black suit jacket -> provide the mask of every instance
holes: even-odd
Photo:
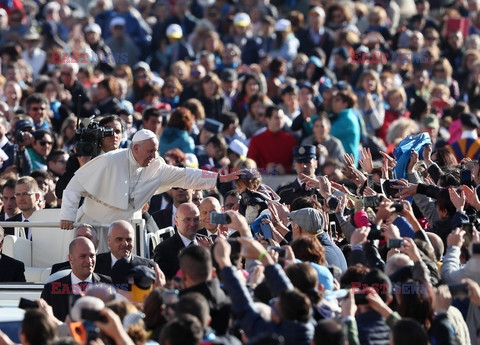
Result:
[[[72,290],[72,285],[71,274],[70,274],[53,282],[46,284],[45,285],[41,295],[41,299],[42,298],[52,307],[55,317],[61,321],[65,321],[65,319],[69,312],[70,306],[70,296],[73,295]],[[111,284],[111,279],[108,277],[94,273],[93,272],[92,279],[92,283],[96,284],[101,282],[104,283]]]
[[[24,274],[25,270],[25,266],[23,262],[10,257],[2,253],[0,260],[0,282],[27,282]]]
[[[19,213],[10,218],[5,220],[5,221],[10,222],[22,222],[22,213]],[[14,235],[14,228],[6,227],[4,228],[5,234],[6,235]],[[26,234],[27,236],[27,233]]]
[[[297,178],[294,181],[285,185],[280,187],[277,191],[277,193],[280,197],[280,202],[289,205],[291,205],[294,200],[299,197],[317,195],[317,199],[319,200],[322,198],[319,192],[314,188],[308,191],[306,191],[299,183]]]
[[[155,248],[154,253],[154,259],[161,269],[165,275],[167,279],[173,278],[177,272],[179,268],[179,264],[178,255],[181,250],[185,248],[184,244],[178,233],[175,233],[175,235],[166,240],[162,242]]]
[[[111,271],[112,263],[111,252],[107,252],[105,253],[97,254],[96,259],[96,264],[94,272],[100,274],[111,277]],[[155,264],[152,260],[132,255],[132,261],[131,261],[134,266],[144,265],[153,268]]]
[[[208,236],[209,236],[209,234],[205,228],[201,228],[201,229],[197,231],[197,234]],[[233,232],[229,237],[230,238],[240,237],[240,233],[237,231]]]
[[[172,218],[173,206],[171,205],[166,208],[162,210],[152,213],[152,217],[155,221],[159,229],[162,229],[171,226],[173,226],[172,222]]]
[[[59,271],[67,269],[71,269],[71,266],[68,260],[67,261],[59,263],[53,264],[51,270],[51,275]]]

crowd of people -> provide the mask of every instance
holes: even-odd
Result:
[[[162,345],[227,344],[427,344],[476,345],[480,328],[479,222],[480,148],[480,1],[399,1],[261,0],[64,0],[52,1],[14,0],[0,3],[0,161],[1,221],[30,222],[34,213],[45,208],[60,208],[60,228],[75,231],[66,262],[52,263],[52,274],[38,299],[26,307],[18,341],[25,345],[70,344]],[[155,234],[161,243],[148,249],[151,259],[135,256],[135,232],[129,220],[144,218],[146,232]],[[1,253],[0,282],[25,282],[25,263]],[[0,250],[5,236],[17,235],[32,241],[42,234],[27,226],[21,231],[0,227]],[[275,189],[265,183],[263,176],[291,174],[290,182]],[[13,340],[0,331],[0,345],[13,345]],[[97,229],[89,223],[110,223],[109,229]]]

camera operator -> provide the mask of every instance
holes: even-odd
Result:
[[[7,137],[7,122],[4,116],[0,116],[0,145],[8,157],[8,159],[2,162],[2,166],[0,168],[0,172],[5,174],[11,172],[17,173],[21,176],[25,176],[30,175],[32,168],[32,162],[25,148],[31,145],[33,141],[33,136],[31,133],[35,125],[29,116],[18,116],[12,119],[13,137],[11,142]]]
[[[76,132],[76,144],[67,162],[67,166],[65,174],[57,181],[55,192],[57,198],[61,199],[63,195],[63,191],[77,170],[93,158],[104,153],[118,149],[120,145],[123,131],[123,124],[121,118],[116,115],[110,115],[97,122],[90,118],[90,122],[82,128]],[[87,154],[92,152],[92,156]]]

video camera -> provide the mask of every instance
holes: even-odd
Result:
[[[82,121],[82,127],[77,130],[75,135],[76,141],[75,147],[77,156],[97,156],[100,150],[101,144],[101,140],[106,137],[114,136],[113,128],[100,126],[99,122],[92,120],[96,116],[91,116],[91,117]]]

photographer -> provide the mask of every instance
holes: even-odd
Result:
[[[123,130],[123,123],[120,117],[116,115],[110,115],[105,117],[99,122],[94,121],[91,117],[89,122],[76,132],[76,143],[74,149],[67,162],[66,172],[61,176],[56,185],[55,193],[60,200],[62,198],[64,190],[77,170],[93,158],[98,155],[118,149],[121,142],[121,138]],[[90,151],[95,154],[89,156]],[[86,148],[88,152],[83,152]]]
[[[33,136],[31,133],[34,127],[32,119],[27,116],[18,116],[12,119],[13,137],[13,142],[9,141],[6,135],[6,120],[4,117],[0,117],[0,143],[3,143],[2,148],[9,158],[2,162],[2,167],[0,168],[0,172],[5,173],[5,174],[11,172],[17,173],[21,176],[28,176],[32,171],[32,162],[25,148],[29,146],[33,141]]]

